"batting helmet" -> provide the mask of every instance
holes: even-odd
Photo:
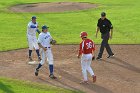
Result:
[[[87,32],[81,32],[80,35],[81,38],[86,37],[87,37]]]

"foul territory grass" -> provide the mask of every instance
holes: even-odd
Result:
[[[25,48],[27,47],[26,30],[27,23],[30,21],[31,16],[35,15],[37,16],[37,20],[39,23],[40,29],[43,24],[46,24],[51,28],[49,29],[52,35],[57,41],[58,44],[78,44],[81,40],[79,37],[79,33],[82,31],[87,31],[89,35],[90,38],[93,39],[96,44],[100,43],[101,39],[100,38],[100,33],[97,39],[95,38],[95,34],[96,24],[101,12],[104,11],[107,13],[107,17],[111,20],[113,25],[114,25],[114,32],[113,39],[109,41],[112,44],[140,44],[140,37],[139,39],[140,33],[140,29],[139,25],[140,19],[139,17],[140,13],[140,7],[139,9],[140,0],[47,0],[47,2],[58,2],[62,1],[75,2],[84,2],[95,3],[99,5],[98,8],[75,12],[75,11],[71,12],[57,13],[18,13],[10,12],[7,7],[13,6],[11,5],[30,3],[41,2],[46,2],[46,0],[0,0],[0,51],[13,50],[11,49]]]
[[[27,81],[25,82],[11,79],[5,78],[0,78],[0,93],[82,93],[84,92],[70,90],[66,89],[64,89],[52,86],[40,84],[28,82]]]

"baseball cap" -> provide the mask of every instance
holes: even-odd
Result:
[[[81,32],[80,35],[81,38],[86,37],[88,36],[87,32]]]
[[[42,29],[45,29],[50,28],[48,26],[44,25],[43,24]]]
[[[101,14],[102,17],[106,16],[106,14],[107,13],[103,12]]]
[[[36,19],[36,16],[32,16],[32,19]]]

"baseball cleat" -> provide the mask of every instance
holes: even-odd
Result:
[[[80,84],[88,84],[88,81],[81,81]]]
[[[29,57],[29,61],[33,61],[32,57]]]
[[[56,77],[52,74],[51,74],[48,76],[52,79],[57,79],[57,77]]]
[[[101,60],[103,58],[101,57],[97,57],[96,60]]]
[[[96,76],[91,77],[93,78],[93,83],[97,82],[96,81]]]
[[[35,72],[35,76],[38,76],[39,70],[40,69],[36,69]]]
[[[110,55],[106,58],[108,58],[114,57],[114,54]]]

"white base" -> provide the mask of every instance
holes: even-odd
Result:
[[[35,65],[40,63],[37,61],[29,61],[28,64],[31,65]]]

